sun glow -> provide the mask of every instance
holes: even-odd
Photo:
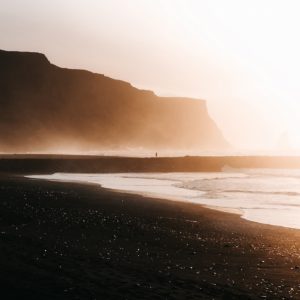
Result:
[[[1,5],[0,16],[3,25],[0,29],[3,48],[45,52],[52,62],[61,66],[88,69],[130,82],[135,86],[152,90],[161,95],[189,96],[206,99],[210,114],[222,130],[229,142],[241,149],[276,149],[281,133],[287,131],[292,149],[300,148],[300,120],[298,116],[300,109],[300,87],[298,83],[300,66],[300,43],[299,36],[300,20],[298,16],[300,5],[299,1],[279,1],[264,0],[244,1],[232,0],[226,1],[172,0],[158,1],[130,0],[125,3],[121,0],[99,1],[91,0],[85,1],[75,0],[33,1],[4,0]],[[18,14],[16,10],[22,10],[22,14]]]
[[[225,1],[214,0],[216,1],[176,1],[177,8],[176,13],[180,12],[182,23],[186,24],[190,37],[191,44],[200,48],[206,45],[211,51],[210,57],[213,57],[217,66],[224,66],[223,75],[231,76],[222,82],[229,85],[225,87],[213,81],[215,87],[204,96],[208,98],[211,112],[216,118],[229,137],[242,141],[242,136],[250,141],[250,145],[244,140],[242,144],[256,147],[262,142],[272,136],[269,146],[275,145],[281,131],[287,131],[292,147],[300,147],[300,120],[298,116],[300,109],[300,92],[299,81],[300,59],[300,41],[297,37],[299,33],[300,23],[298,16],[300,5],[298,1]],[[226,105],[227,112],[224,112],[222,103]],[[243,131],[237,124],[243,124]],[[233,111],[230,104],[236,106]],[[253,136],[256,142],[252,140]]]

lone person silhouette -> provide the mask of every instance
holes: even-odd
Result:
[[[158,157],[158,153],[156,151],[155,155],[156,159]]]

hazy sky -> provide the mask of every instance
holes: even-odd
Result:
[[[21,50],[44,52],[52,62],[60,66],[89,69],[96,72],[131,82],[134,86],[150,89],[161,95],[191,96],[207,100],[209,112],[230,142],[241,148],[275,147],[282,132],[287,132],[293,145],[300,148],[300,17],[300,2],[289,0],[282,1],[266,0],[122,0],[1,0],[0,11],[0,48],[8,50]]]

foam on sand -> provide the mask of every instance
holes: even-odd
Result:
[[[83,174],[57,173],[50,175],[32,175],[26,177],[58,181],[75,182],[84,182],[98,184],[105,188],[126,192],[168,199],[176,201],[182,201],[204,205],[210,208],[239,214],[245,219],[261,223],[300,229],[300,170],[286,170],[254,169],[242,170],[226,169],[222,172],[212,173],[198,172],[200,173],[129,173],[107,174]]]

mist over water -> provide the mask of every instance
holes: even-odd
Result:
[[[137,173],[103,174],[81,174],[59,173],[48,175],[40,175],[28,176],[32,178],[73,182],[86,182],[99,184],[103,187],[118,190],[174,200],[195,203],[222,210],[239,212],[244,219],[261,223],[300,229],[300,169],[289,170],[285,169],[236,169],[224,168],[224,172],[212,173],[207,173],[203,172],[195,173]]]

